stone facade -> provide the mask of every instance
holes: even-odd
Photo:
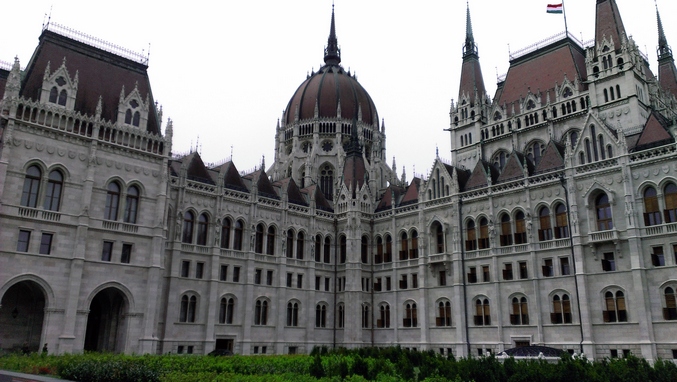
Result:
[[[150,97],[145,64],[75,41],[47,28],[29,67],[21,74],[18,62],[5,72],[0,155],[0,345],[6,348],[48,346],[58,353],[94,350],[146,353],[205,353],[221,347],[243,354],[307,353],[315,346],[400,346],[463,356],[502,351],[527,344],[548,346],[599,358],[633,353],[651,360],[675,355],[677,268],[677,175],[674,78],[654,78],[643,55],[626,35],[614,0],[597,1],[598,34],[592,46],[584,46],[570,36],[558,36],[512,56],[510,69],[492,99],[486,94],[468,14],[459,97],[450,110],[451,163],[435,158],[426,179],[397,177],[395,165],[385,165],[385,130],[366,91],[354,98],[328,98],[316,84],[320,76],[333,75],[338,88],[358,82],[341,68],[333,15],[324,67],[301,84],[305,95],[316,90],[315,106],[294,95],[276,130],[275,163],[245,175],[230,162],[207,168],[198,154],[171,156],[172,122],[161,135],[162,114]],[[134,74],[105,89],[91,89],[88,71],[130,68]],[[661,27],[660,65],[675,65]],[[327,164],[333,173],[321,173]]]

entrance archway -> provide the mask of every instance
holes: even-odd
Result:
[[[90,304],[85,337],[84,350],[89,351],[112,352],[123,352],[126,335],[126,316],[128,309],[128,304],[124,294],[117,288],[109,287],[97,293]]]
[[[46,300],[44,291],[40,285],[33,281],[21,281],[10,287],[2,297],[0,301],[0,344],[7,350],[39,351],[40,347]]]

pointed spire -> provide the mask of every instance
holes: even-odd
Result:
[[[324,52],[325,53],[324,60],[325,64],[330,65],[339,65],[341,61],[340,54],[340,49],[339,49],[336,35],[335,26],[334,5],[332,5],[332,14],[331,19],[330,34],[328,40],[327,46]]]
[[[658,59],[661,60],[672,56],[671,48],[668,44],[667,39],[665,35],[662,23],[658,9],[656,4],[656,11],[658,31]]]
[[[358,133],[357,122],[354,118],[351,129],[351,135],[350,140],[344,147],[344,151],[346,152],[346,156],[362,156],[362,148],[360,143]]]
[[[603,40],[612,41],[613,44],[612,49],[617,50],[627,41],[627,34],[624,27],[618,7],[615,0],[597,0],[596,15],[596,27],[595,42],[598,49],[600,48]]]
[[[469,8],[469,4],[467,1],[466,24],[466,34],[465,43],[463,51],[463,56],[471,55],[477,55],[478,51],[477,52],[477,47],[475,43],[472,30],[472,26]]]
[[[466,95],[469,98],[470,104],[474,106],[477,101],[484,99],[486,92],[481,69],[479,62],[478,49],[473,36],[472,27],[469,9],[469,5],[467,3],[466,24],[466,37],[463,49],[463,62],[461,72],[461,78],[458,95],[459,105]]]

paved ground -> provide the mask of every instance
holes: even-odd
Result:
[[[19,373],[2,370],[0,370],[0,382],[69,382],[62,379],[57,379],[43,376],[28,374]]]

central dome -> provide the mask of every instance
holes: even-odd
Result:
[[[288,103],[283,116],[283,121],[286,126],[295,122],[317,118],[337,118],[349,120],[356,119],[375,126],[378,125],[378,117],[375,106],[370,96],[353,75],[343,69],[340,65],[341,60],[335,30],[334,14],[332,9],[331,27],[324,58],[325,65],[317,72],[308,77],[299,87]]]

